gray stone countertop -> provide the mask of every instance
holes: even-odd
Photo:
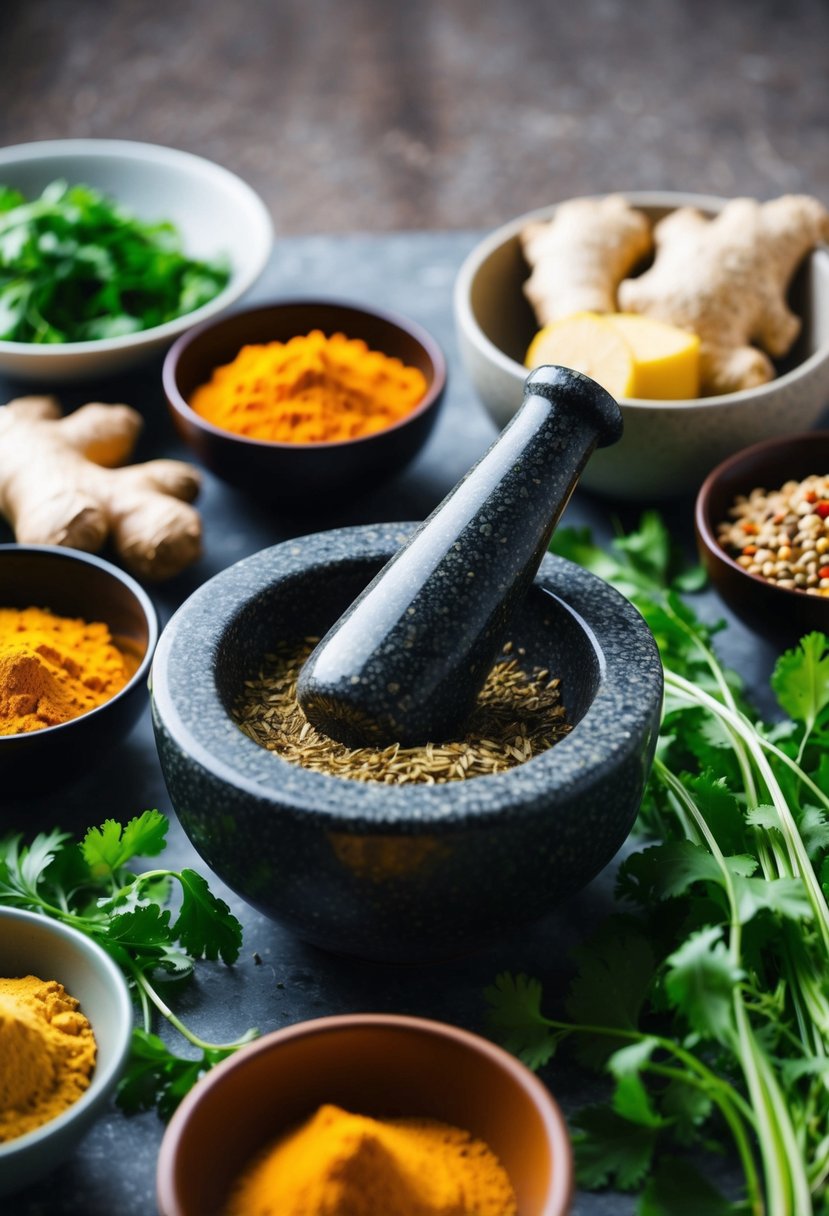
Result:
[[[451,287],[460,263],[480,232],[315,237],[278,240],[270,267],[248,302],[284,294],[337,296],[404,311],[428,328],[443,345],[449,361],[449,386],[442,415],[422,455],[389,485],[357,501],[341,501],[333,515],[311,514],[308,503],[298,503],[292,517],[266,510],[206,474],[201,500],[207,551],[196,567],[152,592],[163,622],[200,583],[240,558],[283,539],[330,526],[374,521],[422,519],[494,439],[495,429],[476,400],[458,361],[451,311]],[[547,1002],[556,1002],[567,984],[569,952],[610,909],[613,867],[547,919],[472,957],[441,966],[389,967],[334,957],[306,945],[250,909],[217,882],[215,887],[244,924],[244,949],[236,967],[200,963],[196,979],[180,991],[177,1008],[206,1038],[221,1042],[254,1025],[266,1032],[309,1017],[353,1011],[384,1011],[429,1016],[484,1032],[484,988],[501,970],[524,971],[543,980]],[[154,1172],[163,1126],[153,1112],[129,1118],[114,1109],[93,1128],[75,1158],[38,1184],[3,1201],[3,1216],[146,1216],[155,1211]],[[53,826],[79,832],[108,816],[127,818],[150,806],[171,813],[153,742],[149,707],[129,738],[72,787],[46,798],[0,803],[0,830],[26,831]],[[184,456],[163,406],[158,364],[138,376],[94,387],[94,400],[126,400],[147,417],[139,458],[162,454]],[[727,660],[760,687],[768,675],[774,654],[733,621],[721,640]],[[567,1114],[600,1095],[602,1084],[557,1061],[543,1075]],[[608,505],[576,491],[562,524],[590,524],[600,539],[610,534]],[[574,1201],[573,1216],[630,1216],[635,1204],[629,1196],[579,1193]],[[170,865],[206,869],[174,820],[168,850]],[[690,543],[691,503],[681,501],[667,513],[682,541]],[[699,597],[700,611],[713,619],[725,614],[712,595]],[[75,387],[61,397],[67,409],[92,396]],[[641,508],[634,504],[620,512],[624,524],[636,523]],[[13,395],[16,386],[0,383],[0,400]]]

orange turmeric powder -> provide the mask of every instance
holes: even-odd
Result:
[[[281,1139],[261,1156],[237,1183],[223,1216],[517,1216],[516,1197],[505,1171],[487,1145],[459,1128],[426,1119],[399,1119],[377,1120],[349,1113],[333,1105],[324,1105],[298,1130]]]
[[[128,681],[138,667],[138,657],[115,645],[106,624],[61,616],[36,607],[22,608],[0,608],[0,735],[20,734],[63,723],[95,708],[115,695]]]
[[[47,981],[30,976],[0,979],[0,1143],[16,1138],[33,1130],[59,1115],[81,1097],[89,1085],[96,1059],[96,1042],[90,1023],[80,1010],[78,1000],[66,992],[62,984],[55,980]]]
[[[297,444],[340,442],[358,438],[387,428],[406,416],[423,398],[428,387],[423,372],[379,351],[371,350],[364,341],[336,333],[329,337],[316,330],[283,342],[244,346],[232,362],[215,369],[209,382],[196,388],[190,400],[191,408],[212,425],[252,439]]]

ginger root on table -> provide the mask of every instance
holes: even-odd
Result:
[[[0,512],[10,522],[19,543],[62,545],[96,553],[109,537],[127,566],[140,576],[155,580],[171,577],[195,560],[201,553],[201,522],[197,510],[190,505],[199,490],[199,475],[192,466],[176,460],[160,459],[125,467],[116,467],[129,458],[143,424],[140,414],[126,405],[86,404],[64,418],[55,398],[25,396],[0,407]]]
[[[616,294],[619,283],[653,248],[649,221],[643,213],[633,208],[619,195],[609,195],[599,199],[585,198],[571,200],[558,206],[552,220],[526,224],[519,235],[522,249],[532,272],[524,284],[524,291],[533,308],[540,327],[579,312],[606,313],[616,311]]]
[[[789,195],[763,204],[749,199],[733,199],[711,220],[692,208],[680,208],[666,216],[655,227],[656,256],[652,266],[638,277],[627,279],[619,285],[618,298],[620,310],[642,314],[695,332],[701,340],[700,357],[701,391],[703,395],[726,393],[768,382],[776,374],[771,359],[787,354],[799,332],[801,323],[787,306],[786,295],[792,276],[805,255],[818,244],[829,239],[829,211],[814,197]]]

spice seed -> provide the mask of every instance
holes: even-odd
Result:
[[[550,679],[547,668],[526,673],[512,656],[495,664],[483,688],[463,739],[406,748],[397,743],[382,749],[350,749],[319,732],[307,720],[295,697],[298,674],[318,639],[306,638],[302,642],[284,645],[278,652],[266,655],[257,678],[244,681],[242,694],[232,712],[237,724],[256,743],[305,768],[353,780],[391,784],[440,784],[494,773],[514,767],[551,747],[571,730],[560,697],[560,679]],[[508,641],[503,654],[510,655],[514,646]]]
[[[743,569],[779,587],[829,597],[829,586],[823,586],[823,576],[818,565],[819,556],[829,551],[829,476],[812,475],[800,481],[788,481],[778,490],[755,489],[747,496],[738,496],[729,512],[729,519],[720,523],[716,529],[718,541]],[[746,544],[746,536],[752,536],[752,543]]]

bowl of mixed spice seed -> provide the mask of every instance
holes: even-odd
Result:
[[[700,557],[717,592],[744,624],[775,643],[789,645],[811,630],[829,631],[829,431],[823,429],[760,442],[740,451],[714,469],[701,487],[696,503],[695,522]]]
[[[156,739],[169,794],[185,831],[210,867],[244,899],[312,943],[342,953],[380,960],[424,960],[459,955],[541,915],[588,882],[615,855],[634,822],[651,759],[661,707],[662,671],[653,636],[628,601],[597,577],[548,553],[516,616],[474,711],[458,738],[438,738],[417,746],[345,747],[305,721],[296,696],[297,676],[313,646],[412,535],[415,524],[379,524],[312,534],[263,550],[217,575],[191,596],[168,625],[156,650],[151,681]]]

